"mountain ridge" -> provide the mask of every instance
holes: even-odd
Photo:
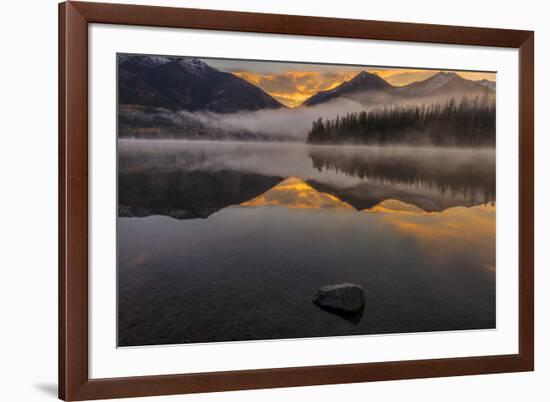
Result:
[[[312,106],[330,101],[336,97],[343,97],[351,95],[355,93],[366,91],[378,91],[383,92],[394,87],[378,75],[364,71],[362,71],[351,79],[329,90],[324,91],[320,91],[315,94],[302,103],[303,106]]]
[[[466,79],[454,72],[439,72],[424,80],[413,82],[403,86],[393,86],[376,74],[362,71],[353,78],[328,91],[321,91],[304,101],[301,106],[308,107],[325,103],[341,98],[360,100],[360,95],[367,100],[369,95],[372,102],[377,103],[377,98],[399,100],[437,96],[485,95],[489,95],[495,91],[495,82],[487,80],[474,81]]]
[[[233,74],[217,70],[198,58],[153,56],[139,56],[117,55],[119,79],[118,95],[120,104],[128,104],[160,108],[171,110],[206,111],[222,113],[284,108],[286,107],[260,88]]]
[[[189,57],[137,55],[119,54],[117,58],[119,82],[118,94],[120,104],[128,104],[172,110],[205,111],[220,113],[286,108],[282,103],[253,83],[231,73],[218,70],[199,58]],[[489,95],[496,91],[496,83],[487,79],[477,80],[469,80],[454,72],[441,71],[426,79],[412,82],[403,86],[394,86],[377,74],[365,71],[361,71],[352,78],[329,90],[319,91],[304,101],[299,107],[310,107],[343,98],[351,99],[363,103],[379,103],[434,96]]]

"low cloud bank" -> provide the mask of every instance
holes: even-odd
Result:
[[[320,117],[327,119],[350,112],[365,110],[366,106],[351,100],[344,99],[312,107],[302,107],[291,109],[259,110],[260,111],[225,114],[206,112],[190,112],[180,111],[175,114],[180,118],[194,120],[204,126],[226,131],[239,132],[243,131],[268,136],[274,139],[281,138],[305,141],[308,131],[311,127],[312,122]]]
[[[356,94],[354,99],[342,98],[315,106],[240,112],[234,113],[217,113],[205,111],[190,112],[186,111],[173,111],[165,109],[147,109],[126,105],[121,107],[119,116],[120,126],[122,136],[132,136],[137,134],[153,137],[165,136],[168,132],[171,137],[201,139],[250,139],[280,141],[296,141],[305,142],[308,132],[312,126],[312,122],[320,118],[325,119],[332,119],[350,113],[393,105],[407,105],[420,106],[424,104],[444,102],[448,101],[449,97],[428,97],[420,99],[410,100],[385,94],[371,94]]]

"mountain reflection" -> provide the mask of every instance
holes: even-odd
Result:
[[[495,203],[490,203],[467,207],[450,207],[442,211],[430,212],[411,204],[394,199],[386,199],[372,207],[357,211],[351,204],[337,198],[331,194],[320,192],[299,178],[291,177],[284,180],[263,194],[241,204],[241,206],[273,206],[289,208],[304,208],[335,209],[353,211],[359,214],[376,215],[380,222],[395,229],[404,235],[412,237],[420,248],[435,257],[452,258],[452,254],[467,252],[475,252],[479,254],[478,258],[483,261],[481,268],[494,269],[495,260]]]
[[[283,177],[273,176],[267,176],[251,173],[244,173],[233,171],[193,171],[178,170],[165,172],[127,172],[119,174],[118,213],[119,217],[144,217],[154,215],[163,215],[178,219],[185,219],[206,218],[218,211],[231,205],[237,205],[250,199],[268,190],[281,181]]]
[[[342,209],[352,210],[354,208],[349,204],[328,193],[319,192],[299,178],[295,177],[290,177],[281,182],[266,192],[253,199],[241,204],[241,206],[259,206],[268,205],[281,206],[293,208],[319,208]]]
[[[433,255],[444,258],[449,258],[449,254],[459,254],[463,252],[478,253],[484,269],[494,270],[495,262],[495,254],[496,208],[494,203],[484,204],[471,207],[453,207],[440,212],[426,212],[412,205],[393,200],[386,200],[378,205],[363,211],[380,215],[381,221],[392,226],[402,233],[412,237],[421,248]]]
[[[364,212],[377,213],[387,212],[392,213],[418,214],[424,214],[427,212],[414,205],[406,203],[393,199],[387,199],[378,204],[371,208],[365,209]]]
[[[143,217],[153,215],[164,215],[179,219],[207,218],[219,210],[234,205],[252,205],[263,204],[313,208],[368,209],[390,199],[409,204],[428,212],[439,211],[458,206],[472,206],[495,201],[495,185],[494,150],[442,149],[401,147],[341,146],[310,146],[302,144],[262,143],[121,140],[119,144],[118,175],[118,213],[120,217]]]

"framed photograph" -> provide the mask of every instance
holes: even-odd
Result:
[[[59,8],[59,395],[65,401],[526,371],[534,370],[533,222],[534,32],[525,31],[96,3],[65,2]]]

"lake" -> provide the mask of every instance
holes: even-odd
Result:
[[[129,346],[396,333],[495,328],[495,149],[477,149],[347,146],[312,146],[298,143],[214,142],[155,140],[118,140],[118,345]],[[364,290],[365,310],[353,315],[336,314],[319,308],[311,299],[319,287],[346,282],[360,285]]]

